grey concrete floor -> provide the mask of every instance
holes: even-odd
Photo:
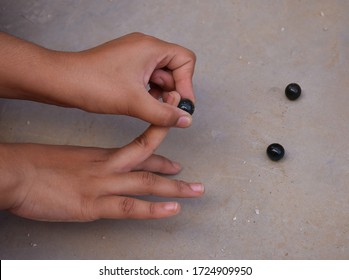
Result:
[[[0,259],[349,259],[349,94],[349,47],[349,0],[228,1],[166,1],[66,0],[62,1],[0,0],[0,29],[4,31],[53,49],[75,51],[85,49],[134,31],[143,32],[190,48],[197,54],[198,60],[194,79],[197,103],[193,126],[187,130],[173,129],[157,152],[182,163],[185,169],[176,177],[190,181],[203,181],[206,187],[206,195],[199,199],[182,199],[182,213],[170,219],[145,221],[123,220],[104,220],[88,223],[48,223],[25,220],[1,211],[0,222]],[[141,121],[121,116],[99,115],[25,101],[0,100],[0,142],[27,142],[111,147],[124,145],[142,132],[147,125]],[[265,153],[266,147],[273,142],[281,142],[286,149],[286,158],[276,163],[268,160]],[[295,102],[288,101],[282,92],[289,82],[297,82],[303,87],[303,96]]]

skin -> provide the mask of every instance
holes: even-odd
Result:
[[[195,55],[189,50],[140,33],[131,34],[85,51],[74,53],[52,51],[0,32],[0,97],[32,100],[51,104],[79,108],[90,112],[131,115],[152,123],[146,131],[129,144],[121,148],[107,149],[88,147],[61,146],[30,144],[0,144],[0,209],[7,210],[16,215],[30,219],[46,221],[91,221],[103,218],[120,219],[124,218],[149,219],[169,217],[180,213],[180,204],[174,201],[162,202],[152,202],[137,198],[137,196],[155,195],[169,198],[174,197],[189,198],[200,197],[204,192],[204,186],[200,183],[191,183],[159,176],[163,174],[177,174],[181,169],[180,164],[153,153],[166,136],[171,126],[184,127],[191,125],[191,116],[176,107],[181,98],[195,100],[192,85],[192,78],[195,62]],[[150,84],[149,93],[146,87]]]
[[[180,46],[162,41],[156,38],[139,33],[134,33],[106,43],[91,49],[79,52],[61,52],[49,50],[21,40],[0,32],[0,52],[2,60],[0,70],[0,91],[3,97],[11,98],[26,99],[63,106],[74,107],[91,112],[109,114],[122,114],[139,118],[155,125],[171,127],[187,127],[191,125],[192,120],[189,114],[175,107],[157,100],[166,92],[177,91],[182,98],[186,98],[195,102],[195,98],[192,85],[192,78],[196,59],[194,53]],[[149,82],[152,87],[149,94],[146,88]]]

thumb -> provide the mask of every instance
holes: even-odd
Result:
[[[162,102],[152,97],[147,91],[146,94],[141,94],[139,100],[135,102],[130,106],[129,111],[130,115],[144,120],[150,123],[158,126],[171,127],[177,127],[184,128],[189,127],[192,123],[192,116],[188,113],[180,109],[176,106],[179,102],[180,96],[177,92],[170,92],[165,94],[166,98],[166,102]],[[175,106],[170,104],[176,104]]]

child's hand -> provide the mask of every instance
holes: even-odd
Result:
[[[171,127],[171,126],[186,127],[191,124],[191,116],[182,110],[158,100],[170,91],[176,90],[181,97],[195,101],[192,83],[192,78],[196,59],[194,53],[180,46],[162,41],[156,38],[139,33],[133,33],[111,41],[91,49],[80,52],[66,52],[49,50],[0,32],[0,55],[2,59],[0,71],[0,96],[11,98],[26,99],[69,107],[76,107],[90,112],[113,114],[123,114],[139,118],[156,125]]]
[[[168,217],[177,214],[180,210],[180,205],[176,202],[152,202],[136,199],[135,196],[155,195],[165,197],[199,197],[205,192],[201,183],[190,183],[165,178],[153,173],[170,174],[177,174],[182,167],[168,159],[153,153],[165,137],[169,128],[151,125],[144,133],[129,144],[119,149],[111,149],[25,144],[6,144],[0,145],[0,169],[2,173],[3,192],[0,201],[1,209],[6,209],[15,214],[26,218],[49,221],[90,221],[102,218],[130,218],[143,219]],[[179,98],[178,94],[172,92],[167,95],[167,102],[177,103]]]
[[[158,100],[167,92],[176,90],[182,98],[186,98],[195,101],[192,83],[192,79],[195,62],[195,54],[182,47],[162,41],[153,37],[138,33],[133,33],[91,49],[77,53],[64,53],[66,65],[66,73],[63,73],[64,81],[62,96],[67,98],[66,103],[71,101],[72,105],[91,112],[117,114],[123,114],[139,118],[156,125],[167,126],[188,127],[191,123],[191,116],[182,110]],[[150,90],[146,87],[150,84]]]

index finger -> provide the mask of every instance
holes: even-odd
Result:
[[[175,83],[175,90],[180,94],[182,98],[189,99],[195,103],[195,97],[192,80],[195,68],[196,58],[196,54],[188,49],[172,44],[172,54],[167,57],[168,61],[166,65],[167,68],[172,71],[172,73]]]
[[[115,152],[111,160],[111,165],[121,168],[125,172],[131,171],[136,166],[140,164],[152,155],[156,149],[161,143],[166,136],[169,128],[152,125],[150,125],[146,131],[135,139],[130,143]]]
[[[165,138],[169,130],[169,127],[165,127],[150,125],[146,131],[135,139],[130,143],[120,149],[116,151],[112,157],[111,162],[113,166],[118,166],[125,171],[130,171],[142,163],[151,156]],[[166,103],[173,105],[178,104],[180,98],[178,93],[174,92],[171,92],[166,95]]]

